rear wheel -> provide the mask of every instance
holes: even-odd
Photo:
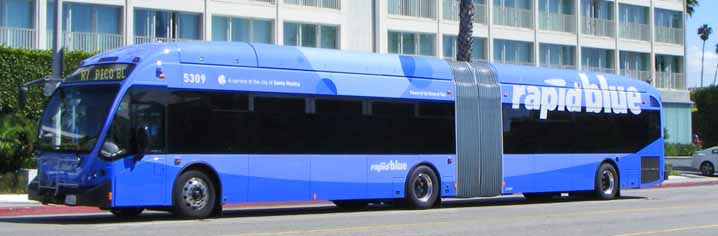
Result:
[[[405,196],[404,201],[409,209],[427,209],[433,207],[436,203],[439,197],[440,188],[439,188],[440,184],[435,172],[430,168],[426,166],[417,166],[409,175],[405,184]]]
[[[173,188],[173,213],[179,217],[188,218],[206,218],[210,216],[216,208],[217,193],[216,188],[210,178],[203,172],[195,170],[191,170],[181,174],[177,179]]]
[[[346,210],[360,210],[364,209],[368,206],[368,202],[364,201],[352,200],[336,200],[338,201],[333,201],[333,202],[338,208]]]
[[[701,174],[705,176],[713,176],[715,172],[714,165],[709,162],[703,162],[700,167]]]
[[[110,209],[110,211],[115,217],[125,219],[131,219],[136,218],[143,212],[144,208],[134,207],[127,207],[125,208],[116,208]]]
[[[618,175],[616,170],[611,164],[603,163],[599,168],[595,178],[595,188],[594,192],[596,197],[601,200],[607,200],[614,199],[618,196],[619,188],[620,188]]]

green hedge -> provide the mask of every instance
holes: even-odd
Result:
[[[700,136],[703,142],[703,148],[718,146],[718,86],[715,86],[698,89],[691,92],[691,98],[695,103],[696,110],[693,113],[693,131]]]
[[[21,168],[31,168],[36,164],[32,160],[32,148],[36,135],[36,124],[47,99],[42,94],[42,86],[33,86],[29,88],[28,100],[25,109],[18,111],[17,103],[18,91],[19,86],[26,82],[42,78],[51,74],[52,53],[48,50],[17,49],[0,46],[0,173],[13,172]],[[65,54],[64,74],[68,74],[77,67],[82,60],[93,55],[86,52],[69,52]],[[5,177],[7,182],[9,177]]]
[[[4,47],[0,47],[0,82],[0,114],[5,114],[14,113],[18,110],[17,105],[18,87],[26,82],[44,77],[51,74],[51,69],[52,53],[48,50],[39,50],[19,49]],[[42,96],[42,86],[31,86],[27,104],[27,107],[19,112],[30,119],[36,120],[40,115],[46,99]],[[68,74],[77,67],[82,60],[91,56],[90,52],[65,52],[64,74]]]
[[[691,156],[699,149],[693,144],[683,144],[669,143],[665,143],[665,155],[668,156]]]
[[[26,177],[17,171],[13,172],[8,172],[0,175],[0,194],[21,194],[26,193],[26,185],[27,181]]]

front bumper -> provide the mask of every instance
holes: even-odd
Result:
[[[109,181],[90,187],[86,187],[64,186],[62,185],[50,187],[41,187],[36,178],[28,186],[28,196],[30,200],[38,201],[44,204],[55,204],[68,205],[65,201],[67,196],[73,195],[76,196],[75,204],[70,204],[74,206],[93,206],[105,209],[110,208],[109,192],[111,191],[111,186]]]

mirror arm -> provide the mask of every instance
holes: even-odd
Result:
[[[20,110],[24,109],[27,97],[28,89],[29,86],[39,84],[45,84],[49,82],[58,82],[56,83],[62,82],[62,79],[54,79],[48,76],[43,78],[30,81],[23,84],[19,87],[18,103],[18,107]]]

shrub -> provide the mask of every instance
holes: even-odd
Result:
[[[693,131],[700,136],[703,142],[703,147],[706,148],[718,146],[718,86],[714,86],[705,88],[697,89],[691,92],[691,98],[695,103],[696,110],[693,113]]]
[[[0,115],[0,173],[12,172],[24,167],[25,168],[32,168],[35,164],[32,159],[33,155],[33,145],[36,139],[36,127],[35,122],[29,120],[21,115],[15,114],[7,114],[5,115]]]
[[[698,148],[693,144],[685,144],[669,143],[665,143],[665,155],[668,156],[691,156],[696,152]]]

